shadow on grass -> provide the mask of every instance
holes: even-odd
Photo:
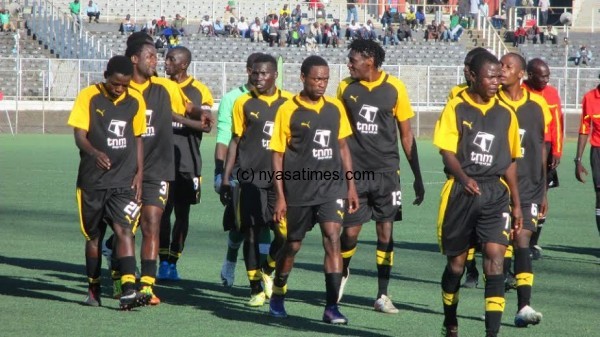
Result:
[[[581,255],[589,255],[596,258],[600,258],[600,248],[590,247],[577,247],[557,245],[547,245],[549,246],[544,246],[544,250],[561,252],[565,253]],[[575,260],[589,262],[594,262],[589,260],[577,259],[572,259]]]

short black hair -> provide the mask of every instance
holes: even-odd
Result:
[[[488,52],[489,53],[483,53],[477,54],[477,57],[473,59],[470,65],[470,71],[472,71],[476,76],[480,74],[480,72],[484,65],[489,63],[494,64],[499,64],[499,62],[495,55],[492,54]]]
[[[130,35],[127,40],[127,47],[125,52],[125,56],[130,57],[134,55],[139,55],[145,45],[149,45],[154,47],[154,42],[151,36],[150,36],[144,32],[137,32]]]
[[[525,71],[527,67],[526,61],[524,57],[520,54],[515,52],[512,52],[508,53],[504,56],[510,56],[515,58],[519,61],[521,68],[521,70]]]
[[[464,61],[464,65],[470,66],[475,56],[481,53],[486,52],[484,53],[488,53],[490,52],[486,49],[482,47],[476,47],[468,52],[465,57]]]
[[[526,69],[527,73],[533,73],[535,69],[536,68],[542,66],[548,67],[547,63],[543,60],[539,58],[534,58],[528,61]]]
[[[130,58],[123,55],[118,55],[111,58],[108,62],[106,69],[104,73],[104,77],[107,78],[112,75],[117,73],[122,75],[129,76],[133,75],[134,68]]]
[[[354,39],[347,48],[350,50],[359,53],[368,58],[373,57],[375,67],[380,68],[385,60],[385,51],[380,44],[372,40],[366,39]]]
[[[312,68],[312,67],[317,66],[328,66],[328,65],[327,61],[323,58],[317,55],[311,55],[304,59],[304,60],[301,66],[301,74],[306,75],[304,76],[308,75]]]
[[[259,52],[255,52],[255,53],[250,54],[247,59],[246,64],[246,68],[248,69],[252,68],[252,66],[254,63],[257,57],[263,54],[264,53]]]
[[[172,48],[171,48],[168,53],[174,52],[178,52],[183,54],[186,62],[189,63],[192,61],[192,56],[191,51],[187,48],[183,46],[177,46]]]
[[[274,56],[273,56],[269,54],[260,54],[262,55],[258,55],[254,61],[253,65],[257,63],[267,63],[271,64],[274,70],[277,71],[277,61]]]

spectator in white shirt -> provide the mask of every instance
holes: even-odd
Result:
[[[242,16],[237,24],[237,28],[241,37],[243,38],[247,38],[248,36],[249,25],[248,24],[245,20],[246,19]]]
[[[86,12],[89,19],[89,23],[91,23],[93,17],[96,23],[100,22],[99,21],[100,12],[96,4],[91,0],[90,0],[86,9]]]

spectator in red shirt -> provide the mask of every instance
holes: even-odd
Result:
[[[521,26],[520,26],[515,30],[514,35],[514,37],[513,46],[516,47],[520,44],[524,44],[525,43],[525,39],[527,35],[527,33],[525,29]]]
[[[168,27],[168,24],[165,18],[165,16],[161,16],[161,17],[157,22],[157,27],[158,33],[159,35],[162,31],[163,30]]]

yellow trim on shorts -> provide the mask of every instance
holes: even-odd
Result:
[[[467,261],[471,261],[474,260],[475,256],[475,247],[470,247],[472,248],[469,248],[467,256]]]
[[[76,188],[76,198],[78,207],[78,211],[80,224],[80,229],[82,233],[86,240],[86,241],[90,241],[91,240],[89,236],[85,230],[83,219],[82,210],[82,200],[81,195],[82,191],[80,188]]]
[[[442,244],[442,228],[446,210],[448,202],[450,196],[450,192],[454,183],[454,178],[449,178],[444,185],[441,191],[440,196],[441,197],[437,222],[437,230],[438,244],[442,253],[444,252]]]
[[[514,250],[513,251],[513,246],[509,244],[507,247],[506,252],[505,250],[504,258],[512,258]]]

